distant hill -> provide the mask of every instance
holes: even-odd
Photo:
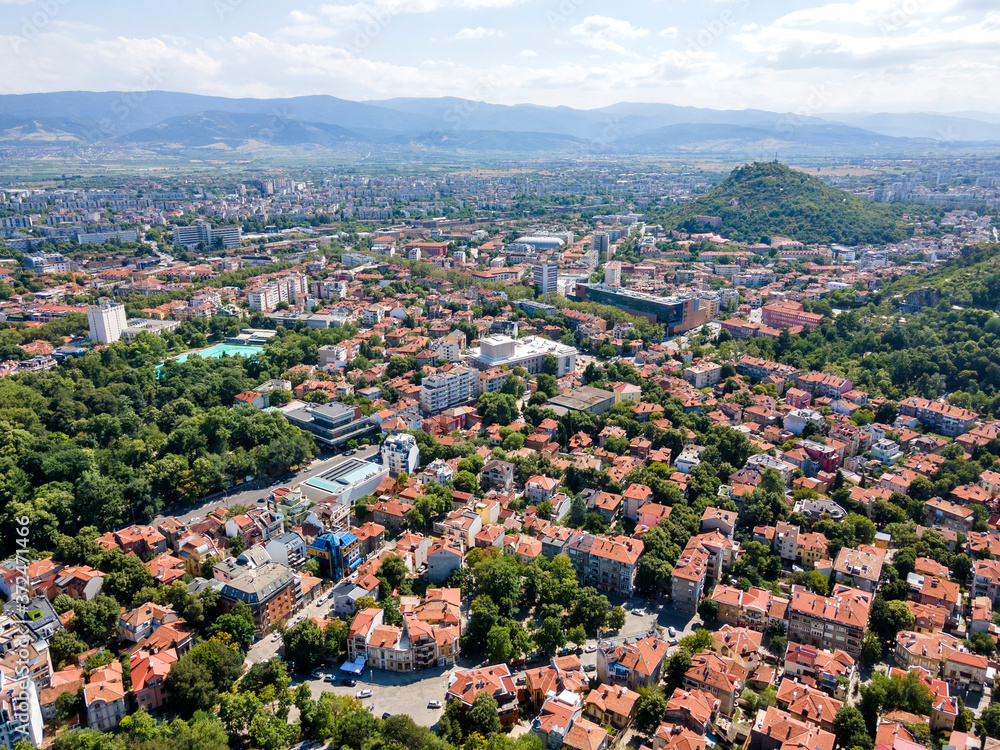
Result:
[[[684,204],[666,218],[667,226],[692,231],[709,230],[694,218],[699,215],[717,216],[723,219],[719,233],[733,240],[751,242],[766,241],[775,236],[787,237],[806,243],[840,243],[851,245],[902,241],[907,235],[906,229],[885,205],[872,203],[829,186],[817,178],[775,162],[757,162],[734,170],[716,189],[704,196]]]
[[[502,105],[456,98],[404,98],[359,102],[323,95],[270,99],[231,98],[162,91],[134,92],[67,92],[0,96],[0,148],[46,149],[113,146],[118,153],[131,147],[164,152],[206,148],[264,150],[268,148],[354,152],[360,147],[400,154],[467,153],[551,154],[555,156],[702,155],[722,156],[743,162],[752,154],[777,154],[782,158],[842,156],[920,156],[927,153],[1000,153],[1000,116],[978,113],[894,115],[850,114],[817,117],[759,110],[720,110],[660,103],[625,102],[593,109],[528,104]]]

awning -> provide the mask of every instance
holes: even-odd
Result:
[[[341,665],[340,670],[357,675],[361,674],[366,665],[366,658],[360,658],[354,662],[348,661]]]

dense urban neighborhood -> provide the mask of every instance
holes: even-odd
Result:
[[[811,174],[767,161],[715,176],[601,171],[525,175],[516,169],[429,175],[310,174],[129,179],[0,188],[0,655],[0,744],[66,750],[270,750],[328,746],[334,750],[708,750],[1000,750],[1000,702],[994,699],[1000,631],[1000,252],[995,206],[937,199],[902,204],[886,185],[857,184],[849,194]],[[972,186],[997,198],[990,174]]]

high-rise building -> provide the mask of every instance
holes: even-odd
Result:
[[[592,234],[591,239],[591,247],[599,253],[609,253],[610,239],[608,234],[604,232],[597,232]]]
[[[203,243],[208,246],[219,244],[226,249],[232,249],[239,248],[241,244],[242,232],[240,226],[230,226],[214,227],[202,219],[189,226],[174,227],[173,232],[173,241],[175,245],[181,245],[188,249],[192,249]]]
[[[450,366],[440,370],[436,373],[423,379],[419,396],[421,408],[426,414],[434,414],[453,406],[459,406],[469,402],[475,397],[478,380],[478,372],[467,367],[459,366]]]
[[[605,270],[604,283],[611,286],[621,286],[621,267],[622,265],[620,261],[611,261],[605,264]]]
[[[558,268],[557,263],[546,261],[535,265],[533,272],[533,278],[534,284],[538,287],[541,294],[545,294],[558,291]]]
[[[121,339],[123,330],[126,326],[126,316],[124,304],[108,304],[107,305],[89,306],[87,311],[90,339],[104,343],[112,343]]]

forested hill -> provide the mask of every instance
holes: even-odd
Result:
[[[951,259],[941,267],[929,271],[904,276],[883,287],[879,294],[879,300],[890,300],[897,306],[905,300],[908,295],[922,289],[933,289],[939,294],[943,303],[948,306],[954,305],[971,308],[1000,311],[1000,243],[983,243],[962,248],[961,255]]]
[[[847,245],[872,244],[903,241],[908,231],[888,206],[872,203],[827,185],[819,179],[776,162],[751,164],[738,168],[711,193],[681,206],[665,218],[666,227],[693,231],[712,230],[694,218],[701,215],[722,217],[720,234],[735,241],[766,242],[775,236],[787,237],[806,243],[841,243]]]

